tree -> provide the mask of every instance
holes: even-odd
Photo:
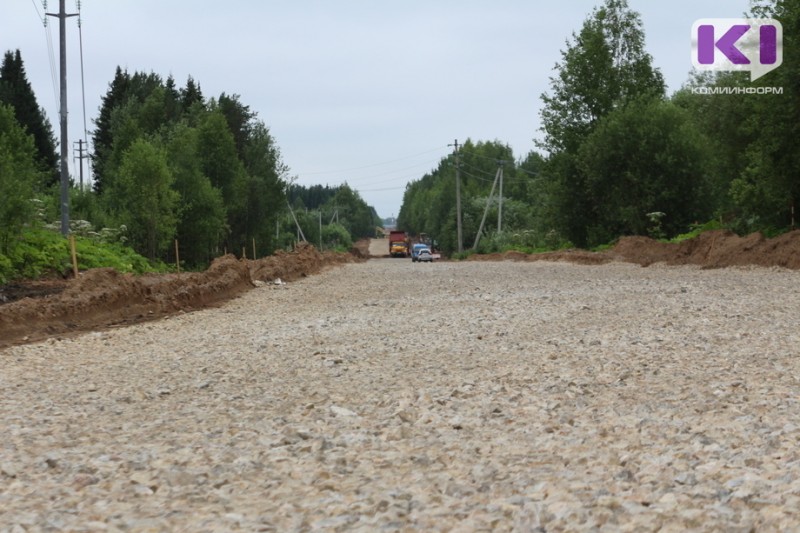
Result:
[[[206,104],[199,84],[195,82],[192,76],[189,76],[187,80],[186,87],[180,91],[181,103],[185,114],[191,112],[192,108],[197,105],[202,106]]]
[[[652,57],[644,50],[644,35],[640,15],[628,8],[627,0],[606,0],[602,6],[594,10],[584,23],[581,30],[562,53],[562,62],[556,66],[557,75],[551,79],[551,93],[542,94],[544,106],[541,112],[542,130],[545,135],[538,145],[549,153],[547,175],[554,181],[552,189],[560,219],[555,221],[574,243],[582,246],[587,244],[587,227],[595,223],[586,217],[599,208],[586,192],[585,177],[580,171],[575,159],[582,144],[595,128],[599,120],[617,108],[645,95],[663,98],[665,89],[663,78],[660,72],[652,66]]]
[[[249,107],[241,103],[238,95],[235,94],[229,97],[223,92],[218,99],[217,107],[226,119],[229,128],[234,138],[235,145],[240,158],[244,159],[244,153],[247,143],[251,136],[251,129],[257,114],[250,111]]]
[[[376,223],[373,216],[373,212],[356,191],[345,183],[339,187],[337,191],[329,203],[330,207],[338,210],[340,214],[339,218],[340,224],[347,228],[353,239],[366,238],[374,236]]]
[[[132,246],[138,252],[152,260],[168,249],[176,232],[178,218],[176,212],[180,195],[172,187],[174,178],[169,169],[165,151],[147,140],[140,138],[135,141],[123,156],[118,176],[108,193],[113,200],[112,211],[119,223],[127,226]]]
[[[741,209],[743,218],[752,221],[762,229],[778,229],[788,227],[793,220],[792,212],[800,207],[800,120],[800,39],[800,0],[763,0],[753,4],[753,16],[777,18],[783,24],[784,46],[784,63],[773,72],[756,81],[756,85],[762,87],[782,87],[784,91],[782,95],[772,94],[751,96],[752,113],[743,127],[757,133],[747,150],[748,164],[739,177],[731,183],[731,193],[734,203]]]
[[[800,66],[798,31],[800,27],[800,0],[761,0],[752,2],[752,18],[777,18],[783,24],[783,62],[780,67],[754,82],[743,73],[694,74],[685,87],[674,96],[673,102],[689,110],[697,126],[704,132],[712,147],[711,153],[713,196],[717,199],[716,214],[723,217],[733,229],[742,232],[761,230],[771,232],[789,227],[792,222],[792,211],[797,212],[800,195]],[[783,94],[721,94],[693,93],[695,88],[755,89],[778,87]]]
[[[43,178],[42,186],[47,187],[58,183],[60,178],[59,163],[59,158],[56,152],[56,143],[51,126],[43,110],[38,104],[35,96],[26,74],[20,51],[16,50],[15,54],[8,50],[5,55],[0,70],[0,103],[6,103],[13,108],[17,122],[33,136],[36,153],[36,165]]]
[[[130,75],[117,66],[114,78],[110,84],[108,90],[102,99],[98,117],[94,122],[96,127],[93,133],[93,149],[92,160],[94,175],[94,188],[97,193],[102,193],[105,185],[107,173],[106,167],[113,149],[114,137],[112,130],[112,113],[127,100],[130,81]]]
[[[18,236],[23,226],[32,220],[33,208],[31,203],[38,174],[35,161],[37,155],[32,136],[28,135],[25,130],[16,120],[13,108],[0,102],[0,254],[8,254],[12,243],[12,239]]]
[[[167,146],[169,168],[175,179],[174,188],[180,196],[179,221],[176,229],[181,249],[181,258],[190,266],[199,266],[207,264],[214,255],[215,249],[226,234],[227,229],[224,205],[221,192],[211,184],[210,180],[202,173],[198,153],[197,131],[184,124],[180,124],[170,134]]]
[[[612,112],[600,121],[594,131],[582,145],[577,158],[578,167],[586,179],[587,194],[593,199],[596,211],[589,217],[593,224],[587,228],[589,244],[606,243],[621,235],[633,234],[646,235],[650,224],[647,213],[665,212],[662,228],[667,236],[673,236],[708,214],[706,199],[707,144],[686,113],[672,103],[645,97]]]

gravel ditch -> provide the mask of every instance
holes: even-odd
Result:
[[[412,264],[410,260],[379,259],[345,266],[289,284],[263,286],[221,306],[160,321],[0,350],[0,532],[77,531],[621,531],[775,531],[800,529],[800,349],[798,272],[762,268],[703,270],[691,267],[495,262]]]

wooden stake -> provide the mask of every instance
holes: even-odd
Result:
[[[246,248],[244,245],[242,248],[242,259],[247,259],[246,254]]]
[[[77,278],[79,273],[78,268],[75,239],[74,235],[70,234],[69,237],[69,241],[71,253],[71,257],[74,277]]]
[[[252,239],[252,243],[253,253],[252,258],[255,260],[257,256],[256,255],[256,243],[255,238]]]
[[[178,239],[175,239],[175,249],[176,261],[177,273],[180,274],[181,272],[180,266],[179,251],[179,243]]]

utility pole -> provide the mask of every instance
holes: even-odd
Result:
[[[503,160],[498,160],[499,167],[498,171],[499,175],[499,190],[498,221],[497,230],[499,234],[502,230],[502,218],[503,196],[503,168],[505,161]]]
[[[302,242],[307,242],[307,241],[304,235],[294,212],[291,206],[288,201],[288,197],[287,200],[287,206],[289,209],[291,216],[294,221],[296,225],[298,236],[298,240],[302,237]]]
[[[477,250],[484,226],[485,222],[491,203],[495,188],[497,186],[498,182],[502,175],[502,166],[499,166],[489,195],[481,222],[473,246],[473,250]]]
[[[79,161],[80,190],[83,191],[83,159],[87,159],[89,158],[88,154],[84,154],[85,150],[83,147],[84,143],[82,139],[77,140],[78,148],[78,153],[77,158]]]
[[[455,150],[456,172],[456,200],[457,222],[457,235],[458,253],[463,253],[462,219],[461,208],[460,176],[459,154],[458,149],[459,145],[456,138],[453,145],[447,145],[450,146],[454,146]]]
[[[67,236],[69,232],[69,189],[67,123],[67,94],[66,71],[66,19],[79,14],[66,14],[65,9],[65,0],[59,0],[59,13],[46,13],[47,16],[59,17],[60,58],[60,127],[61,131],[60,148],[60,193],[61,215],[61,232],[63,236]]]

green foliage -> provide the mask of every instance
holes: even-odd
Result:
[[[705,232],[714,230],[723,229],[722,223],[717,220],[712,220],[703,224],[694,224],[690,225],[690,231],[686,233],[680,234],[672,238],[669,242],[678,243],[695,238]]]
[[[346,228],[340,224],[333,223],[322,227],[322,240],[324,249],[333,249],[343,251],[349,250],[352,246],[352,240],[350,234]]]
[[[551,79],[551,92],[541,95],[544,105],[541,115],[544,138],[539,145],[550,153],[545,173],[550,182],[547,186],[548,198],[555,208],[555,213],[550,222],[580,246],[605,237],[617,230],[597,223],[591,216],[605,209],[589,191],[585,170],[577,159],[580,149],[604,117],[613,111],[643,97],[660,98],[664,95],[664,82],[661,73],[652,66],[652,57],[644,50],[644,34],[639,14],[629,9],[626,0],[606,0],[602,6],[594,10],[562,55],[562,61],[557,67],[557,75]]]
[[[511,148],[498,141],[474,143],[468,139],[458,153],[461,181],[463,236],[465,249],[473,245],[500,162],[503,162],[504,187],[503,194],[503,229],[511,231],[532,229],[536,216],[532,204],[538,196],[532,187],[540,159],[537,154],[530,154],[519,170]],[[441,249],[446,253],[457,252],[456,201],[455,188],[456,170],[454,155],[442,159],[435,170],[407,186],[398,218],[398,227],[413,234],[426,233],[438,241]],[[499,190],[496,190],[487,216],[486,233],[496,228]]]
[[[71,257],[68,241],[59,232],[43,229],[28,229],[22,233],[16,246],[7,254],[0,254],[0,284],[23,278],[33,279],[48,275],[64,276],[71,271]],[[162,272],[169,269],[162,263],[152,263],[140,255],[136,254],[132,249],[119,243],[104,243],[92,238],[76,237],[76,248],[79,268],[83,270],[92,268],[109,267],[124,273]]]
[[[31,201],[34,191],[34,185],[38,175],[35,165],[35,150],[32,137],[26,134],[21,125],[16,121],[13,110],[10,106],[0,104],[0,253],[8,254],[12,246],[12,240],[16,238],[23,226],[31,222],[35,216],[34,205]]]
[[[208,264],[227,231],[225,210],[221,192],[211,184],[209,178],[202,173],[198,153],[197,130],[180,123],[171,134],[167,142],[169,167],[175,179],[174,187],[180,197],[179,204],[179,219],[176,236],[180,244],[180,259],[190,267]]]
[[[288,194],[306,239],[313,244],[318,245],[320,236],[319,227],[321,212],[323,227],[323,246],[327,247],[328,240],[325,236],[326,228],[339,227],[328,231],[334,231],[334,237],[341,227],[348,235],[347,240],[347,249],[355,239],[374,237],[376,226],[381,224],[373,207],[367,205],[358,193],[346,184],[334,187],[317,185],[309,187],[293,184],[289,187]],[[329,224],[335,219],[337,224]]]
[[[656,225],[657,237],[674,235],[705,213],[706,154],[704,140],[692,123],[686,113],[672,104],[658,99],[647,98],[635,101],[608,114],[582,144],[577,157],[578,170],[584,176],[586,193],[593,201],[592,210],[584,215],[587,225],[587,236],[589,245],[597,245],[627,234],[646,235],[655,229],[650,213],[665,213]]]
[[[123,159],[134,144],[142,139],[165,153],[169,172],[174,178],[172,188],[180,195],[175,210],[177,236],[181,244],[181,256],[190,265],[206,264],[221,249],[240,250],[244,245],[249,250],[254,238],[260,255],[270,253],[278,244],[275,238],[275,224],[285,205],[285,175],[287,170],[268,128],[237,97],[221,94],[219,100],[205,99],[197,82],[189,76],[185,88],[177,88],[171,76],[164,82],[157,74],[129,73],[118,68],[101,107],[94,138],[95,150],[96,191],[104,198],[103,204],[115,217],[126,210],[117,182],[123,174]],[[172,248],[156,245],[156,253],[169,260]],[[135,223],[130,228],[132,238],[137,240]]]
[[[15,54],[8,50],[5,55],[0,70],[0,104],[9,104],[14,110],[15,118],[27,133],[32,135],[35,148],[35,164],[40,178],[36,188],[42,189],[59,182],[58,157],[56,153],[56,144],[51,126],[44,112],[38,104],[26,74],[20,51],[16,50]]]
[[[139,139],[124,153],[118,178],[107,194],[119,200],[113,204],[113,216],[118,222],[127,226],[130,233],[130,241],[134,249],[154,260],[169,247],[175,235],[178,220],[176,212],[179,196],[172,187],[174,178],[168,167],[165,151],[143,139]]]
[[[784,54],[782,66],[752,83],[743,73],[731,73],[694,75],[687,85],[672,98],[676,104],[688,110],[696,125],[707,137],[712,156],[709,160],[714,215],[724,217],[735,232],[744,233],[760,230],[768,234],[790,227],[792,207],[797,211],[800,197],[800,136],[798,129],[800,118],[800,0],[765,0],[752,3],[752,16],[775,18],[781,21],[784,29]],[[692,89],[739,88],[756,88],[760,87],[780,88],[784,94],[723,94],[693,93]]]

